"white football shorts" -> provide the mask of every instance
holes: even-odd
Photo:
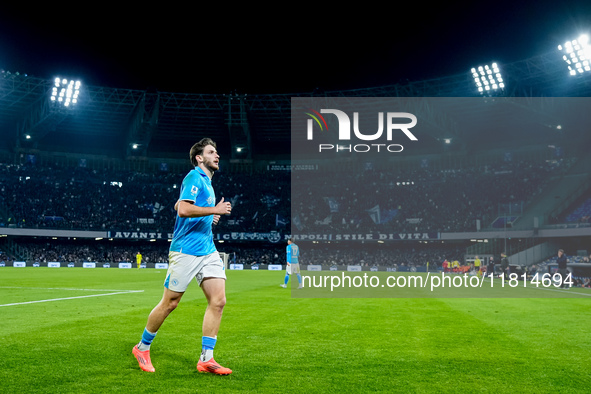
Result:
[[[292,264],[288,264],[286,268],[286,272],[288,275],[295,274],[299,274],[300,272],[300,268],[299,263],[290,263]]]
[[[204,256],[195,256],[171,251],[169,254],[169,266],[164,285],[169,290],[177,292],[185,292],[192,279],[195,278],[199,286],[205,278],[219,278],[226,279],[225,269],[221,257],[217,251],[211,254]]]

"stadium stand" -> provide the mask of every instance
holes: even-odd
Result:
[[[351,175],[346,172],[315,172],[313,177],[296,177],[295,202],[308,201],[310,205],[294,207],[293,216],[301,216],[301,226],[309,231],[335,230],[342,231],[355,229],[399,231],[456,232],[476,230],[476,220],[481,220],[483,227],[491,225],[498,214],[498,205],[506,203],[526,204],[544,189],[552,174],[567,170],[570,162],[565,160],[561,166],[541,160],[537,162],[515,162],[481,168],[427,171],[419,169],[391,173],[376,171]],[[184,173],[149,173],[53,166],[24,165],[0,165],[0,204],[7,215],[0,225],[24,228],[48,228],[78,230],[145,231],[152,230],[169,231],[173,228],[175,214],[173,208]],[[286,229],[290,227],[291,192],[289,182],[290,173],[285,171],[265,171],[250,174],[244,179],[238,174],[218,173],[215,178],[216,187],[226,199],[233,203],[239,216],[220,221],[220,230],[265,232],[271,229]],[[359,183],[361,178],[375,189],[375,194],[367,194],[363,201],[357,201],[354,187],[335,190],[322,189],[322,196],[314,185],[328,183],[328,179],[337,184]],[[365,212],[379,205],[381,213],[379,222]]]
[[[591,197],[589,197],[567,215],[565,219],[567,223],[591,223]]]
[[[488,166],[448,170],[428,170],[418,169],[393,173],[374,171],[351,174],[347,172],[319,173],[312,177],[296,177],[294,181],[294,199],[297,203],[293,215],[301,217],[302,227],[316,231],[330,226],[339,230],[352,230],[357,229],[370,230],[381,229],[400,232],[450,232],[477,231],[476,221],[480,220],[483,227],[491,226],[499,214],[498,207],[502,204],[516,203],[525,205],[543,190],[553,175],[568,170],[571,161],[565,160],[559,165],[541,160],[535,162],[520,161]],[[375,194],[363,194],[363,201],[358,194],[359,190],[353,186],[343,189],[330,190],[322,189],[323,195],[316,195],[321,189],[315,185],[328,183],[329,178],[336,185],[355,185],[362,182],[376,190]],[[366,212],[372,213],[373,207],[380,207],[380,221]],[[306,204],[314,192],[311,205]],[[322,201],[331,201],[332,205]]]
[[[0,226],[10,226],[24,228],[46,228],[80,230],[129,230],[140,231],[153,230],[170,231],[174,226],[175,213],[173,207],[178,197],[178,187],[186,173],[146,173],[105,169],[100,170],[75,167],[20,165],[0,165],[0,204],[6,215],[0,222]],[[289,219],[289,173],[279,172],[252,173],[247,179],[241,180],[240,175],[221,172],[215,176],[216,187],[224,197],[238,207],[239,216],[220,222],[220,229],[235,229],[241,231],[264,231],[275,227],[278,217]],[[290,224],[282,222],[281,228]]]
[[[142,244],[146,261],[161,262],[174,221],[173,205],[178,195],[177,188],[188,169],[187,150],[195,141],[196,130],[218,141],[222,158],[222,171],[215,175],[216,191],[234,204],[236,215],[221,221],[215,232],[227,235],[242,234],[243,238],[226,240],[223,246],[245,264],[281,260],[280,241],[290,233],[428,233],[430,242],[440,242],[436,251],[425,245],[394,243],[387,249],[361,248],[358,243],[340,243],[338,248],[358,247],[345,256],[332,244],[307,242],[311,261],[334,261],[338,264],[359,260],[368,264],[416,264],[422,260],[463,259],[477,250],[469,245],[475,239],[491,238],[491,242],[481,244],[478,253],[495,254],[511,245],[515,253],[534,247],[547,239],[564,239],[567,229],[548,226],[587,223],[589,203],[569,200],[556,204],[552,187],[562,179],[588,179],[588,173],[568,173],[574,168],[582,172],[590,143],[585,129],[573,127],[586,113],[589,84],[573,78],[568,94],[581,98],[575,102],[560,99],[564,94],[562,59],[546,54],[504,66],[507,89],[497,97],[482,95],[474,91],[469,73],[422,81],[405,81],[397,84],[344,91],[265,95],[182,93],[134,90],[82,85],[78,103],[67,110],[48,99],[54,81],[2,70],[0,79],[0,181],[0,247],[4,261],[24,258],[47,261],[58,258],[68,261],[130,259],[136,252],[138,240],[110,237],[114,233],[164,234]],[[359,171],[365,163],[329,158],[310,171],[290,171],[291,109],[292,99],[322,95],[326,98],[367,97],[449,98],[438,111],[460,110],[463,133],[454,134],[455,144],[442,146],[435,127],[424,137],[426,150],[392,167]],[[496,104],[503,111],[488,123],[481,118],[486,106]],[[528,241],[521,244],[509,240],[517,222]],[[525,106],[529,115],[516,134],[509,126],[519,120]],[[567,233],[577,244],[589,242],[589,233]],[[49,230],[60,237],[38,236],[35,230]],[[565,122],[563,128],[548,127],[558,119]],[[526,146],[537,154],[519,156]],[[430,106],[430,121],[440,121]],[[541,228],[534,224],[540,217]]]
[[[475,232],[478,219],[485,226],[494,227],[495,218],[499,218],[499,206],[506,203],[526,204],[544,189],[552,177],[566,173],[575,159],[556,161],[537,159],[508,161],[477,167],[429,170],[418,168],[407,168],[394,172],[374,171],[351,175],[348,171],[316,171],[312,177],[286,171],[254,171],[248,174],[221,172],[215,176],[216,187],[225,198],[232,201],[239,215],[221,221],[215,231],[253,233],[275,231],[285,235],[291,231],[291,217],[297,218],[298,231],[323,232]],[[167,234],[173,228],[175,213],[172,207],[178,195],[178,186],[186,172],[153,171],[149,172],[61,165],[11,164],[0,164],[0,228],[75,230],[84,232],[93,230],[124,231],[161,231]],[[60,259],[67,263],[100,260],[111,262],[132,261],[139,246],[120,240],[114,243],[88,242],[84,243],[58,240],[30,240],[20,237],[15,242],[27,251],[28,259],[44,262]],[[358,260],[369,266],[413,265],[426,260],[437,264],[446,259],[464,260],[461,251],[466,252],[466,243],[458,245],[446,245],[436,252],[419,252],[417,246],[380,250],[349,249],[348,256],[316,246],[310,249],[310,262],[333,261],[340,266]],[[238,262],[249,265],[276,260],[284,253],[278,245],[242,242],[223,246],[237,255]],[[362,182],[369,183],[376,192],[359,200],[354,187],[335,190],[317,188],[305,182],[346,184]],[[147,263],[166,262],[167,243],[157,242],[141,246]],[[297,188],[292,191],[290,184],[292,174]],[[374,206],[379,206],[379,221],[374,214]],[[4,259],[8,261],[16,258],[5,253]],[[310,204],[301,204],[304,199]]]

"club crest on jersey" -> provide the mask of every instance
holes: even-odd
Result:
[[[209,198],[208,196],[207,203],[209,205],[213,205],[214,203],[214,197],[210,196]]]

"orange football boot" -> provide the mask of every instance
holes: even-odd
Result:
[[[150,350],[142,351],[140,351],[137,346],[134,346],[132,352],[133,354],[136,358],[139,364],[140,368],[144,371],[151,372],[155,372],[155,368],[153,366],[151,362],[150,355]]]
[[[220,366],[212,357],[209,361],[205,362],[199,360],[197,367],[197,371],[204,373],[213,373],[219,375],[228,375],[232,373],[231,369]]]

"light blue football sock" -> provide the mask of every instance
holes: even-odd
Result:
[[[202,339],[202,351],[200,359],[205,362],[209,361],[213,356],[213,352],[216,342],[217,342],[217,338],[207,337],[209,336],[203,336]]]
[[[284,280],[284,283],[286,286],[289,280],[289,276],[287,273]]]
[[[140,342],[138,345],[138,349],[141,351],[149,350],[152,343],[157,333],[152,333],[145,328]]]

